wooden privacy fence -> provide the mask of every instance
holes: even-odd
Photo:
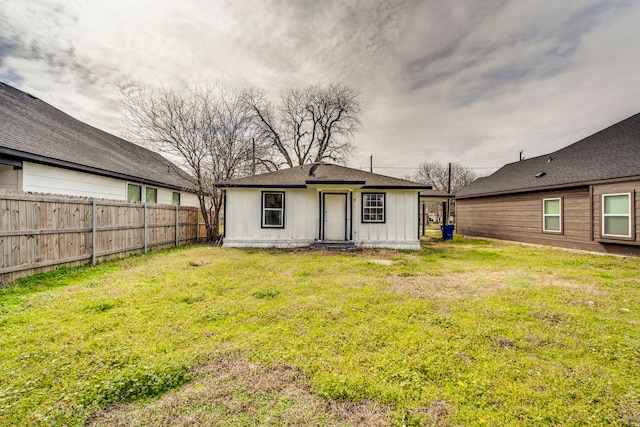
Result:
[[[18,278],[64,266],[78,265],[135,253],[145,253],[151,248],[176,246],[197,241],[206,234],[199,209],[194,207],[135,203],[76,197],[0,191],[0,281],[6,284]]]

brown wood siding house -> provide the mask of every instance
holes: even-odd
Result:
[[[550,154],[505,165],[492,175],[477,180],[456,194],[457,232],[462,235],[483,237],[616,254],[640,255],[640,144],[640,113],[560,150]]]

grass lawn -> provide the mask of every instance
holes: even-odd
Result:
[[[581,254],[544,248],[457,238],[453,242],[426,243],[422,251],[373,250],[353,253],[301,251],[238,250],[196,246],[153,253],[83,268],[62,270],[22,280],[0,291],[0,425],[184,425],[601,425],[640,426],[640,259]]]

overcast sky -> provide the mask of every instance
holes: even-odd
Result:
[[[399,176],[410,174],[423,161],[459,162],[482,172],[517,160],[521,149],[528,158],[554,151],[640,111],[640,1],[540,0],[494,0],[446,2],[438,0],[375,1],[323,0],[133,0],[91,1],[1,0],[0,5],[0,80],[34,95],[77,118],[106,131],[122,136],[120,89],[129,83],[175,86],[211,84],[221,80],[230,85],[256,85],[276,94],[281,88],[342,82],[361,90],[363,106],[362,127],[355,138],[358,149],[349,166],[367,168],[372,154],[375,172]]]

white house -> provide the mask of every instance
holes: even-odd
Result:
[[[216,185],[225,190],[224,231],[223,245],[229,247],[277,247],[286,248],[316,245],[340,245],[364,247],[378,247],[402,249],[419,249],[419,193],[430,186],[331,164],[316,163],[220,183]]]
[[[0,189],[30,192],[49,193],[141,202],[198,206],[197,196],[189,191],[190,185],[184,172],[160,155],[79,121],[31,95],[0,82]]]

